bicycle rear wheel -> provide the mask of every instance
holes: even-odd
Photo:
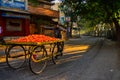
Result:
[[[30,70],[35,74],[40,74],[42,71],[43,73],[43,71],[45,68],[47,64],[47,58],[46,60],[47,54],[46,56],[47,53],[45,49],[44,51],[44,48],[40,46],[38,46],[34,48],[30,56],[29,63]]]
[[[25,50],[23,46],[19,46],[13,45],[14,46],[10,46],[6,51],[6,61],[9,67],[15,69],[17,69],[23,66],[26,60],[26,54]]]
[[[60,57],[58,57],[63,55],[64,42],[58,42],[60,43],[56,43],[53,45],[52,54],[52,60],[54,64],[57,64],[58,60],[59,62]],[[58,48],[59,46],[59,50]]]

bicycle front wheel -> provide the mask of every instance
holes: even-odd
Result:
[[[46,60],[47,56],[46,54],[47,54],[46,50],[43,50],[45,49],[40,46],[38,46],[34,48],[30,56],[29,63],[30,70],[35,74],[40,74],[42,71],[43,73],[43,71],[45,68],[47,64],[47,58]]]
[[[23,46],[19,46],[13,45],[14,46],[10,46],[6,51],[6,61],[9,67],[14,69],[18,69],[18,68],[22,67],[26,60],[26,54],[25,50]]]

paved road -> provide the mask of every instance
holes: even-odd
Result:
[[[70,40],[65,42],[65,46],[64,55],[58,62],[56,65],[51,62],[47,65],[47,67],[44,71],[44,72],[38,75],[33,74],[29,69],[27,62],[26,65],[24,67],[17,70],[13,70],[9,68],[6,64],[7,63],[0,63],[0,80],[120,80],[120,59],[119,48],[115,45],[116,43],[109,40],[108,40],[101,38],[85,36],[81,37],[83,38],[70,39]]]

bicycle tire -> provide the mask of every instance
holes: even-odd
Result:
[[[41,74],[39,73],[44,72],[42,71],[46,68],[47,64],[47,58],[46,60],[47,54],[46,56],[47,52],[43,47],[39,46],[38,46],[36,47],[35,47],[30,55],[29,62],[29,66],[31,71],[35,74]]]
[[[60,53],[61,51],[61,56],[63,56],[64,44],[64,42],[61,42],[61,49]]]
[[[56,42],[53,46],[52,53],[52,60],[54,64],[57,64],[58,60],[59,62],[60,57],[58,59],[58,56],[61,56],[63,55],[64,42],[61,42],[59,43],[60,51],[58,51],[57,44]]]
[[[17,69],[23,66],[26,61],[26,52],[23,46],[19,45],[14,45],[10,46],[7,50],[6,48],[6,61],[9,67],[13,69]]]

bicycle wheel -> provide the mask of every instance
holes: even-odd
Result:
[[[58,49],[57,44],[55,44],[53,45],[52,54],[52,60],[54,64],[57,64],[58,58]]]
[[[63,55],[64,46],[64,42],[61,42],[60,45],[61,50],[60,48],[61,56]]]
[[[60,43],[56,43],[53,45],[52,54],[52,60],[54,64],[57,64],[58,60],[59,62],[60,57],[58,57],[63,55],[64,42],[58,42]],[[59,50],[58,48],[59,46]]]
[[[7,55],[9,47],[7,46],[5,49],[5,55]]]
[[[19,46],[13,45],[14,46],[10,46],[6,51],[6,61],[9,67],[14,69],[18,69],[18,68],[22,67],[26,60],[26,54],[25,50],[23,46]]]
[[[46,53],[47,55],[47,53],[45,49],[43,48],[45,47],[38,46],[34,48],[30,56],[29,63],[30,70],[35,74],[40,74],[42,71],[43,73],[43,71],[45,68],[47,64],[47,58],[46,60],[47,56]]]

